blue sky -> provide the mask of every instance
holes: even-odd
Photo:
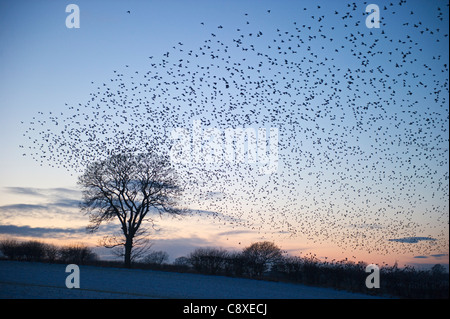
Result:
[[[165,218],[155,238],[166,243],[192,240],[192,245],[216,245],[235,247],[264,239],[273,240],[294,253],[318,252],[322,256],[386,259],[448,261],[448,63],[448,17],[448,1],[376,2],[381,10],[382,28],[369,30],[365,25],[365,3],[325,1],[314,3],[299,1],[111,1],[105,2],[77,1],[80,11],[80,29],[68,29],[65,25],[67,3],[50,1],[5,1],[0,4],[0,109],[0,133],[2,150],[0,212],[3,216],[3,233],[35,228],[60,230],[67,226],[69,240],[91,240],[72,230],[87,224],[87,217],[77,214],[77,170],[62,168],[63,164],[83,167],[82,157],[93,153],[86,143],[78,144],[74,137],[88,137],[92,134],[117,138],[112,126],[123,119],[121,112],[104,121],[96,112],[105,110],[111,102],[101,100],[122,86],[137,94],[118,99],[138,106],[133,111],[122,106],[130,121],[117,127],[118,131],[137,133],[133,126],[143,124],[146,130],[130,142],[140,146],[162,126],[166,131],[180,126],[191,130],[194,119],[203,119],[203,126],[224,131],[227,127],[279,128],[279,172],[271,175],[253,175],[253,171],[234,167],[227,174],[214,172],[219,181],[202,179],[203,187],[192,187],[185,200],[191,208],[216,213],[215,217],[201,215],[176,222]],[[76,156],[68,157],[64,151],[69,147],[80,147]],[[150,104],[156,121],[146,121],[148,108]],[[202,223],[197,232],[191,229],[196,223]],[[159,112],[163,106],[168,108],[167,115]],[[194,84],[195,96],[188,94]],[[67,123],[67,129],[54,122]],[[153,93],[163,96],[152,100]],[[61,145],[61,136],[69,144]]]

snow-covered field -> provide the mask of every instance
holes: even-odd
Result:
[[[338,298],[342,299],[353,298],[374,298],[371,296],[340,291],[332,289],[312,287],[296,284],[263,281],[228,277],[132,269],[108,268],[89,266],[80,266],[80,288],[67,289],[66,284],[66,277],[71,274],[65,272],[66,265],[24,262],[0,261],[0,298],[145,298],[232,299],[323,299]]]

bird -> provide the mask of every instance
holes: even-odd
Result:
[[[165,154],[176,148],[187,151],[190,160],[177,166],[177,173],[186,185],[185,200],[201,210],[215,212],[205,217],[220,225],[268,236],[298,237],[311,242],[332,243],[339,247],[389,254],[402,253],[411,248],[419,254],[449,247],[445,232],[432,229],[430,225],[448,224],[448,66],[444,47],[448,37],[444,23],[449,14],[435,5],[429,5],[435,20],[421,20],[414,5],[408,7],[392,2],[384,8],[382,30],[365,28],[356,10],[366,13],[361,5],[353,2],[344,2],[331,8],[315,4],[303,7],[294,21],[286,23],[273,20],[274,8],[241,13],[233,25],[224,20],[213,26],[201,22],[204,38],[191,43],[189,39],[177,39],[161,52],[144,52],[150,56],[146,66],[134,71],[132,63],[114,69],[101,84],[91,81],[92,92],[75,103],[60,106],[63,112],[37,112],[29,122],[24,121],[24,141],[20,144],[21,152],[38,163],[63,168],[72,173],[82,173],[87,165],[125,149],[144,152],[153,148]],[[386,239],[430,232],[437,238],[433,247],[415,244],[406,245]],[[174,128],[182,128],[187,135],[184,146],[171,138]],[[265,174],[271,164],[268,157],[276,151],[278,167],[273,173]],[[227,134],[244,135],[242,146],[237,141],[226,145]],[[217,153],[233,153],[232,161]],[[194,131],[202,132],[201,137],[194,137]],[[213,192],[221,196],[205,196]],[[401,14],[406,20],[395,18]]]

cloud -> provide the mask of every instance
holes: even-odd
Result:
[[[57,188],[50,188],[47,190],[54,192],[67,194],[78,195],[82,193],[79,191],[80,190],[68,188],[59,187]]]
[[[237,235],[249,233],[255,233],[258,231],[248,230],[231,230],[233,231],[229,231],[218,233],[217,236],[222,236]]]
[[[81,201],[80,200],[70,199],[62,199],[58,201],[53,203],[50,203],[49,206],[59,207],[64,208],[79,208],[80,206]]]
[[[48,210],[53,207],[54,208],[79,208],[80,202],[79,200],[67,199],[62,199],[55,202],[46,204],[15,204],[0,206],[0,211],[13,211],[17,212],[20,211],[25,212],[35,210]]]
[[[433,254],[429,256],[433,257],[438,258],[450,256],[449,255],[448,253],[442,253],[440,254]]]
[[[405,238],[388,239],[388,241],[398,242],[405,243],[417,243],[420,241],[436,241],[436,239],[431,237],[403,237]]]
[[[21,211],[40,210],[47,209],[47,206],[42,205],[28,204],[11,204],[13,205],[8,205],[0,206],[0,211]]]
[[[205,210],[195,209],[187,208],[186,211],[187,214],[195,215],[196,216],[200,215],[215,216],[224,216],[223,214],[213,211]]]
[[[50,203],[26,204],[22,203],[0,206],[0,213],[2,216],[2,222],[9,224],[21,224],[19,221],[26,217],[29,223],[29,219],[44,219],[48,220],[52,219],[71,220],[85,218],[85,216],[80,213],[79,204],[79,200],[65,199],[61,199]]]
[[[58,187],[60,188],[43,188],[21,187],[3,187],[4,190],[10,193],[20,195],[47,197],[48,195],[57,196],[66,196],[68,195],[79,196],[81,191],[74,189]]]
[[[0,211],[2,214],[3,222],[8,220],[7,224],[16,224],[17,220],[24,217],[29,218],[50,218],[58,216],[74,214],[80,210],[81,194],[79,191],[68,188],[42,188],[20,187],[2,187],[4,191],[24,198],[24,200],[11,204],[0,206]],[[33,202],[29,201],[33,198]]]
[[[57,237],[63,235],[72,234],[86,234],[86,227],[72,228],[57,228],[35,227],[26,226],[4,225],[0,225],[0,234],[4,234],[17,236],[34,237]]]
[[[10,193],[22,195],[35,196],[44,196],[40,193],[39,189],[26,187],[4,187],[5,190]]]
[[[442,254],[432,254],[428,256],[414,256],[414,258],[423,259],[429,258],[432,257],[439,259],[443,257],[446,257],[450,254],[444,253],[440,253]]]

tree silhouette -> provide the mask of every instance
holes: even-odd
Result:
[[[120,246],[124,248],[124,266],[130,269],[132,260],[132,251],[137,237],[145,232],[141,227],[144,221],[153,223],[152,213],[178,215],[183,213],[183,209],[177,208],[177,201],[182,192],[175,173],[167,156],[161,156],[153,152],[144,154],[122,153],[109,156],[107,159],[91,163],[79,178],[78,183],[83,188],[83,201],[80,208],[89,216],[90,223],[87,229],[93,232],[97,230],[103,222],[109,222],[113,220],[118,220],[121,226],[122,240],[118,240],[115,236],[103,241],[104,246],[109,248]]]
[[[264,272],[268,270],[270,266],[271,266],[282,258],[282,250],[272,242],[265,241],[261,242],[254,243],[247,247],[243,251],[243,255],[246,259],[248,269],[247,269],[251,276],[257,277],[261,277]]]

